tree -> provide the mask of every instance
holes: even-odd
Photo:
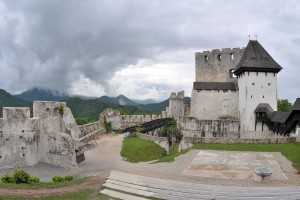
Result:
[[[289,99],[278,99],[277,102],[277,110],[281,112],[287,112],[291,111],[292,107],[292,104],[287,100]]]
[[[139,123],[135,129],[136,133],[142,133],[143,129],[144,129],[141,123]]]

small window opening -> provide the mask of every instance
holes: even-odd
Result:
[[[252,83],[253,87],[255,84],[256,83]]]
[[[230,78],[236,77],[236,75],[234,73],[234,69],[231,69],[230,72]]]
[[[24,130],[22,130],[22,133],[24,133]]]
[[[18,137],[21,139],[22,139],[22,136]]]
[[[219,53],[218,58],[218,60],[221,61],[221,55]]]
[[[263,97],[264,99],[264,94]]]
[[[23,154],[23,157],[25,157],[25,154]]]
[[[0,156],[1,159],[3,157],[1,156]]]
[[[267,72],[265,72],[265,76],[267,77]]]
[[[232,52],[230,55],[230,60],[234,60],[234,54]]]
[[[251,94],[251,99],[253,97]]]
[[[21,149],[24,149],[24,147],[21,147]]]
[[[258,76],[258,72],[256,72],[256,76]]]
[[[268,83],[268,86],[272,85],[270,84],[272,83]]]
[[[208,56],[206,54],[205,56],[204,59],[205,57],[205,62],[208,62]]]

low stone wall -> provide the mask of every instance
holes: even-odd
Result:
[[[213,138],[217,137],[234,138],[239,138],[241,137],[240,132],[240,124],[239,120],[200,120],[196,118],[192,117],[178,117],[176,119],[178,123],[178,127],[182,134],[186,137],[198,137]]]
[[[291,143],[296,141],[296,137],[283,137],[264,139],[253,139],[233,138],[217,138],[219,137],[214,138],[194,137],[183,137],[179,145],[179,151],[189,148],[197,144],[205,143],[216,144],[272,144],[287,143]]]
[[[77,127],[79,128],[81,132],[80,137],[81,138],[89,134],[89,133],[98,134],[103,133],[104,131],[102,125],[101,127],[99,121],[95,122],[92,123],[86,124],[85,124]]]
[[[145,134],[138,133],[140,134],[137,134],[137,136],[143,139],[147,140],[152,141],[157,144],[161,147],[165,149],[168,155],[169,153],[169,144],[167,138],[163,137],[154,136]]]

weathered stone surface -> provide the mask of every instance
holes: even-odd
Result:
[[[75,150],[74,145],[74,141],[79,141],[80,130],[77,125],[70,109],[66,107],[66,103],[62,102],[35,101],[33,104],[33,118],[30,118],[30,108],[3,108],[3,119],[0,119],[0,168],[31,166],[39,162],[43,162],[64,167],[77,167]],[[59,113],[59,107],[63,105],[63,113]]]
[[[161,137],[155,136],[144,134],[139,133],[138,135],[137,133],[137,136],[146,140],[152,141],[157,144],[161,147],[165,149],[168,154],[169,152],[169,145],[168,141],[166,137]]]

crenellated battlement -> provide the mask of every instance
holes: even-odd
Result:
[[[226,48],[216,49],[208,50],[197,52],[194,54],[204,55],[208,55],[212,53],[236,53],[240,52],[240,51],[245,49],[245,47],[240,47],[242,48]]]
[[[233,81],[229,79],[233,77],[232,71],[236,66],[240,60],[244,52],[245,48],[224,48],[220,49],[214,49],[210,51],[195,52],[196,75],[196,82],[222,82]]]

